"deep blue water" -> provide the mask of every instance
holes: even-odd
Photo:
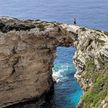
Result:
[[[77,19],[78,24],[81,25],[89,27],[91,27],[108,31],[108,0],[0,0],[0,16],[12,16],[20,18],[41,19],[47,20],[50,21],[57,21],[69,23],[73,23],[73,17],[76,17]]]
[[[70,24],[74,23],[73,22],[73,17],[76,17],[78,25],[90,27],[103,30],[108,31],[108,0],[0,0],[0,16],[11,16],[16,17],[22,19],[39,19],[51,21],[57,21],[64,22]],[[77,104],[79,101],[80,96],[82,95],[82,91],[79,85],[74,78],[75,68],[75,67],[72,63],[72,58],[75,51],[75,49],[73,48],[58,48],[57,51],[57,57],[54,63],[54,73],[59,76],[59,80],[57,84],[55,86],[55,94],[54,99],[56,108],[75,108]]]
[[[80,97],[83,93],[82,89],[81,88],[77,82],[74,77],[74,75],[76,71],[75,67],[72,61],[73,56],[75,52],[75,48],[69,47],[70,48],[62,47],[58,47],[57,50],[56,54],[57,56],[54,62],[53,75],[54,76],[58,77],[56,78],[58,79],[56,84],[55,85],[55,93],[54,98],[55,108],[76,108],[77,105],[80,99]]]

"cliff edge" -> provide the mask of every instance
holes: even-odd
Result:
[[[55,57],[56,48],[59,46],[74,46],[77,50],[74,57],[74,62],[77,67],[77,72],[75,76],[80,84],[84,90],[84,95],[81,100],[81,104],[83,105],[83,108],[108,108],[108,74],[107,70],[108,54],[108,33],[102,31],[89,29],[74,25],[69,25],[61,23],[54,22],[50,22],[38,20],[20,20],[15,18],[7,17],[0,17],[0,108],[6,107],[15,108],[14,104],[21,104],[16,108],[34,108],[34,104],[29,103],[29,105],[25,104],[34,100],[35,108],[43,108],[42,106],[49,100],[50,102],[50,96],[53,92],[53,88],[54,86],[52,78],[52,71],[53,61]]]

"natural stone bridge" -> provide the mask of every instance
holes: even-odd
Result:
[[[24,102],[29,101],[34,101],[35,99],[37,105],[41,105],[41,104],[50,97],[47,95],[53,91],[52,68],[55,56],[57,46],[73,46],[77,48],[77,51],[75,55],[75,60],[74,60],[78,68],[78,72],[82,71],[85,65],[85,59],[91,57],[95,58],[101,54],[108,56],[108,54],[106,50],[107,46],[105,43],[107,43],[108,39],[106,35],[102,32],[85,28],[80,27],[75,25],[70,25],[54,22],[49,22],[37,20],[19,20],[14,18],[6,17],[1,17],[0,20],[0,108],[9,106],[15,104]],[[95,62],[98,69],[100,67],[97,59],[95,59]],[[22,104],[24,105],[16,108],[26,108],[26,104]],[[78,74],[77,76],[78,80],[80,77]],[[33,106],[29,106],[29,108],[34,108]],[[101,44],[105,44],[106,45],[101,45]],[[36,107],[39,108],[39,106]]]

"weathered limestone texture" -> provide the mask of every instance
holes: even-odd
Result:
[[[56,47],[59,46],[72,46],[76,47],[77,51],[74,57],[74,63],[76,64],[77,68],[77,72],[75,76],[85,91],[91,89],[94,83],[90,77],[90,79],[83,77],[84,75],[83,74],[89,72],[87,71],[85,72],[87,66],[87,62],[88,60],[93,61],[95,68],[94,72],[100,69],[101,69],[101,67],[100,58],[104,57],[105,60],[107,60],[108,54],[108,38],[107,34],[102,31],[92,30],[93,29],[84,28],[74,25],[69,25],[55,22],[51,22],[36,20],[19,20],[15,18],[5,17],[0,17],[0,108],[6,107],[11,108],[45,108],[41,106],[46,103],[46,101],[50,100],[50,95],[52,94],[53,90],[53,84],[52,71],[53,61],[55,57]],[[99,100],[100,108],[107,108],[107,100],[106,96],[104,100]],[[92,106],[89,108],[97,108],[99,107],[92,107]],[[12,106],[10,106],[15,104],[19,104],[18,105]],[[35,102],[33,103],[35,104],[31,104],[31,101]],[[26,104],[29,103],[29,105]]]

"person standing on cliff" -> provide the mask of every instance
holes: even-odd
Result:
[[[76,22],[76,18],[74,16],[74,25],[78,24]]]

